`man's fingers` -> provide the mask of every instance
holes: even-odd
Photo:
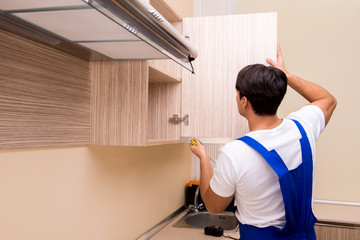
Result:
[[[275,67],[276,63],[275,61],[269,58],[266,59],[266,60],[268,64],[269,64]]]
[[[279,41],[277,44],[277,61],[278,63],[283,65],[283,61],[280,45]]]
[[[280,44],[281,43],[277,42],[277,54],[281,56],[281,51]]]
[[[198,138],[196,137],[195,137],[189,142],[194,146],[196,146],[201,144]]]

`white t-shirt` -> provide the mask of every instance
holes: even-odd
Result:
[[[262,227],[275,226],[281,228],[285,226],[285,213],[283,200],[277,175],[258,152],[240,140],[235,140],[221,147],[219,154],[213,176],[210,182],[210,186],[213,191],[220,196],[225,197],[232,196],[235,192],[235,202],[237,206],[236,216],[241,223]],[[291,113],[288,117],[284,119],[280,125],[272,129],[255,131],[246,134],[253,138],[263,145],[269,151],[275,149],[285,163],[289,170],[294,169],[302,163],[300,141],[301,135],[296,125],[291,119],[298,120],[306,132],[311,146],[314,164],[316,156],[315,144],[318,137],[325,127],[325,118],[323,113],[319,107],[312,105],[308,105],[296,112]]]

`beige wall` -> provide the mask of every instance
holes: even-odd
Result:
[[[190,153],[186,144],[165,145],[167,146],[145,147],[87,147],[9,151],[0,151],[0,187],[1,191],[0,206],[0,239],[21,240],[25,239],[34,240],[64,240],[135,239],[176,210],[184,204],[184,188],[190,177]]]
[[[358,71],[360,62],[360,1],[356,0],[337,1],[320,0],[316,1],[310,0],[302,0],[290,1],[286,0],[266,1],[255,0],[249,1],[239,0],[239,13],[267,12],[272,11],[278,12],[278,36],[287,68],[291,72],[325,87],[338,98],[338,106],[327,128],[318,141],[318,160],[316,166],[317,175],[314,198],[326,200],[360,202],[360,163],[358,154],[360,129],[359,124],[360,114],[358,105],[359,99],[360,79]],[[355,207],[350,211],[344,211],[343,207],[331,205],[323,206],[315,205],[315,209],[321,217],[332,219],[347,219],[360,222],[360,207]],[[288,92],[280,111],[283,116],[305,104],[304,100],[292,91]]]

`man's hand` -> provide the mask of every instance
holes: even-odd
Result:
[[[289,74],[286,69],[285,66],[282,55],[280,47],[280,45],[281,44],[277,43],[277,61],[275,61],[271,59],[266,59],[267,63],[268,63],[272,66],[281,70],[288,76]]]
[[[337,101],[333,95],[329,93],[326,89],[314,83],[305,80],[301,78],[291,74],[286,70],[282,56],[280,48],[280,44],[278,42],[277,51],[277,62],[270,59],[266,60],[269,64],[281,70],[286,74],[288,81],[287,80],[288,85],[301,95],[313,105],[317,106],[321,109],[324,114],[325,120],[325,124],[328,123],[337,104]]]
[[[195,154],[198,158],[199,156],[200,160],[206,159],[208,157],[208,153],[206,151],[205,146],[201,144],[201,143],[197,137],[195,137],[192,139],[196,142],[196,146],[195,146],[191,144],[190,145],[190,149],[194,155]]]

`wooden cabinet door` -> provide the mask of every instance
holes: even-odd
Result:
[[[253,14],[192,18],[185,18],[183,21],[183,34],[189,36],[189,39],[199,51],[198,57],[193,63],[195,74],[182,70],[182,115],[189,114],[189,126],[182,125],[182,137],[190,137],[195,136],[213,138],[236,138],[241,136],[248,132],[247,120],[240,116],[237,109],[235,84],[237,75],[240,69],[249,64],[258,63],[266,64],[266,58],[271,58],[275,59],[276,55],[277,35],[277,13],[265,13],[263,14]]]
[[[90,62],[90,76],[92,85],[91,100],[91,145],[97,145],[120,146],[141,146],[146,144],[147,122],[147,108],[148,86],[148,65],[146,60],[132,60],[128,61],[116,61]]]

